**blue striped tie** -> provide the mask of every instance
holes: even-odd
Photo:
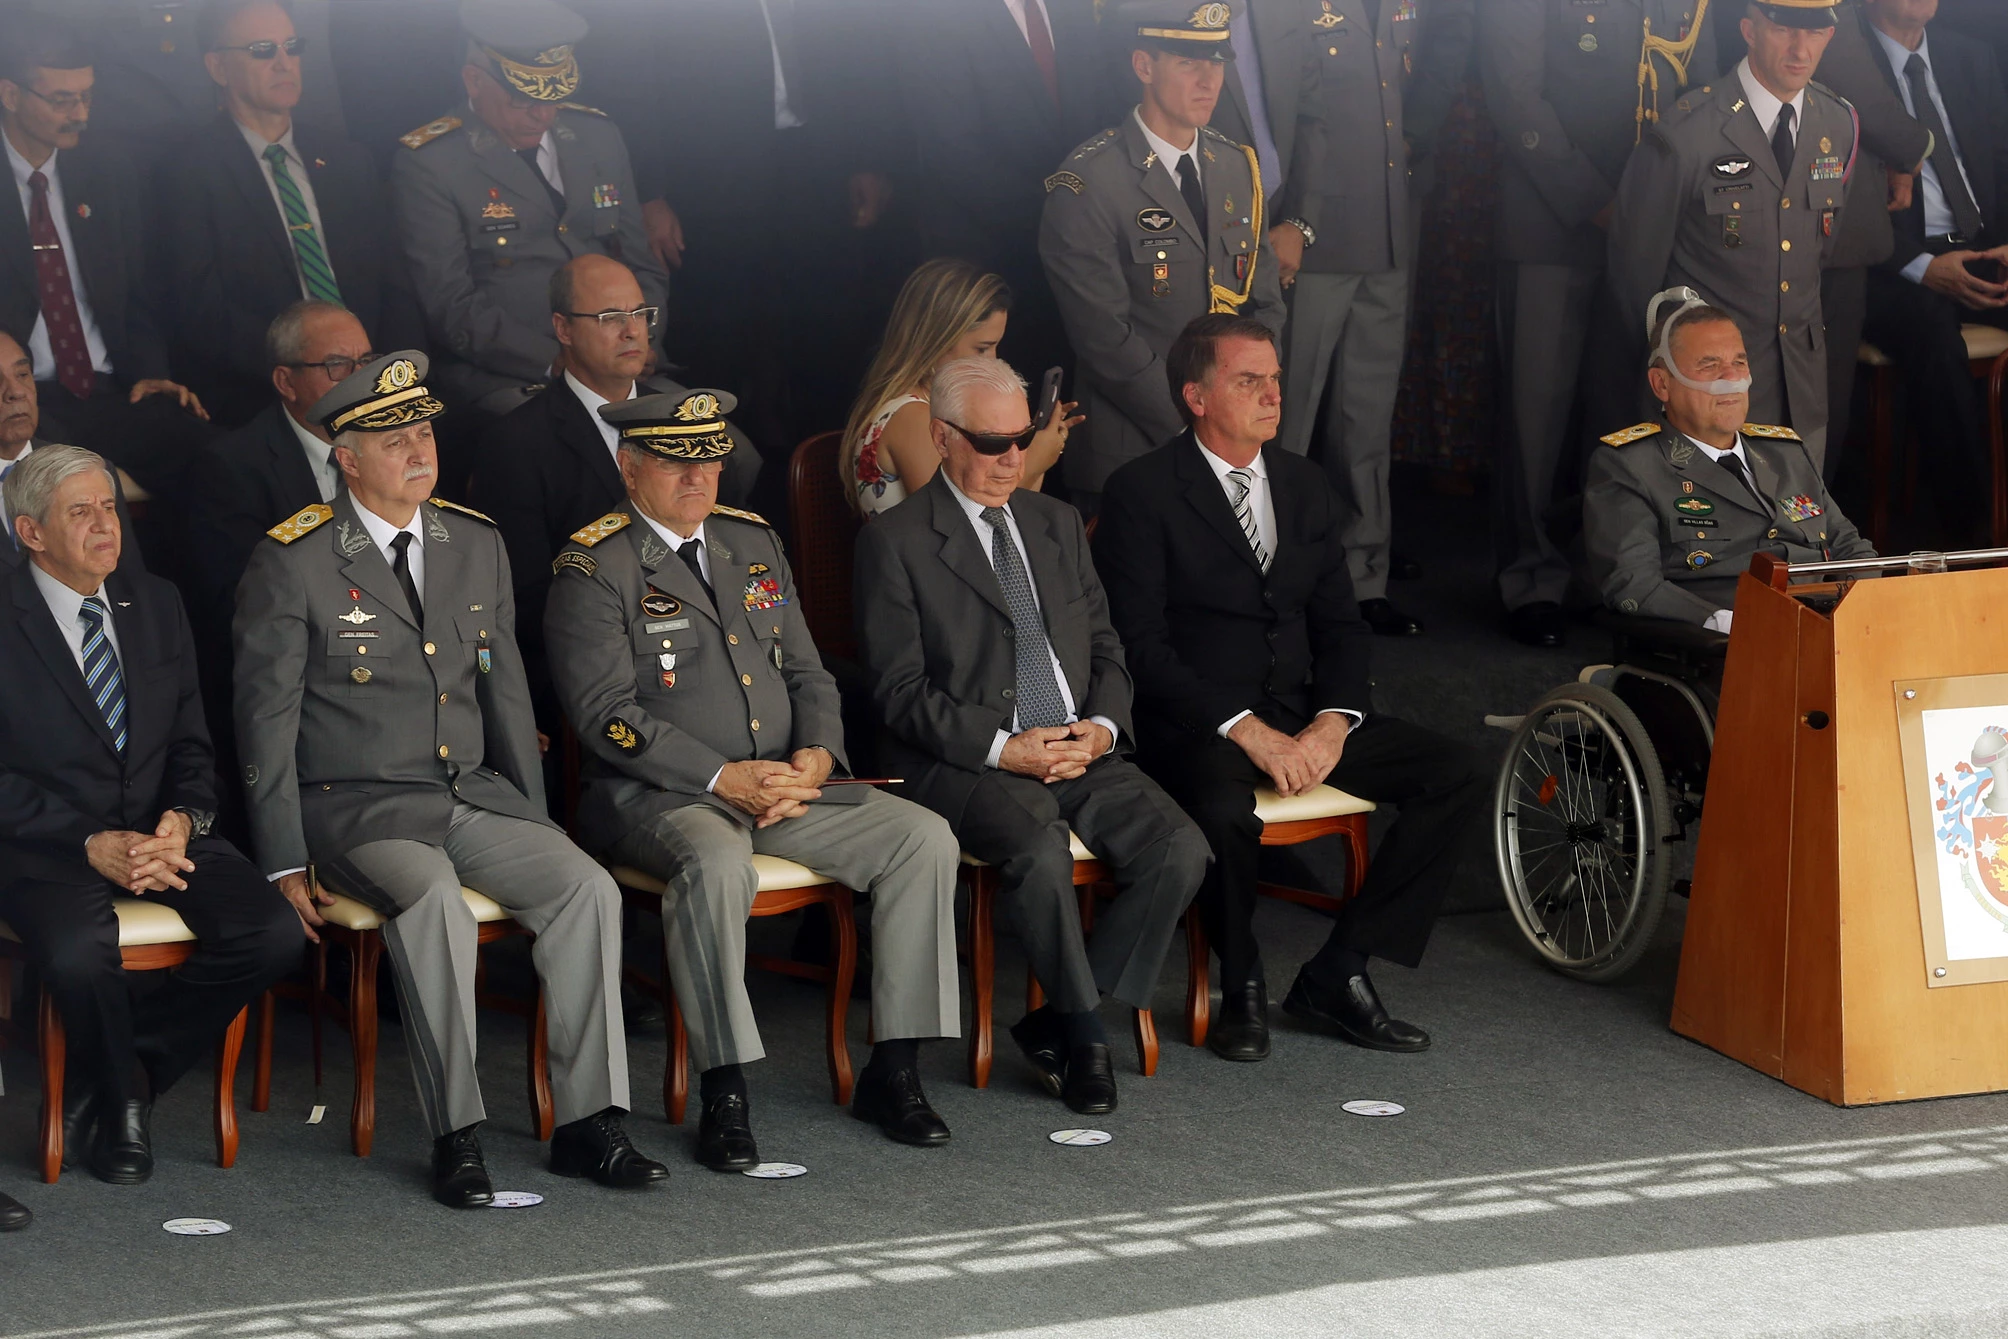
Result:
[[[282,202],[285,220],[296,254],[301,275],[309,297],[333,303],[341,302],[340,292],[300,188],[290,174],[285,146],[275,143],[268,146],[264,154],[272,170],[274,182]]]
[[[107,610],[101,600],[94,596],[83,600],[79,615],[85,631],[83,651],[85,676],[88,688],[114,739],[117,750],[122,754],[127,745],[126,698],[122,674],[117,655],[106,633]]]

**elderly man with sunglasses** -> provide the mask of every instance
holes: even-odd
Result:
[[[1149,1007],[1174,926],[1198,888],[1210,855],[1204,836],[1168,795],[1129,761],[1133,687],[1077,510],[1019,485],[1033,426],[1022,378],[998,359],[951,360],[929,385],[933,440],[944,464],[925,488],[863,529],[854,582],[860,646],[886,728],[881,763],[908,782],[904,793],[946,817],[965,851],[997,868],[999,913],[1014,930],[1049,1001],[1010,1030],[1044,1088],[1079,1114],[1110,1113],[1118,1103],[1107,1038],[1096,1010],[1104,993],[1135,1007]],[[1069,829],[1111,869],[1120,893],[1091,936],[1083,932],[1075,898]]]
[[[661,309],[667,302],[668,274],[649,248],[627,148],[618,129],[599,111],[572,100],[580,81],[574,46],[587,33],[584,20],[550,0],[463,0],[460,13],[467,44],[461,75],[468,103],[402,136],[390,173],[395,219],[438,358],[433,373],[442,393],[486,419],[507,413],[557,377],[561,350],[550,325],[547,291],[554,271],[576,256],[597,253],[626,263],[641,284],[645,306]],[[652,355],[660,355],[660,331],[648,339]]]

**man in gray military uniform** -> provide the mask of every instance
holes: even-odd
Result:
[[[624,1188],[648,1185],[668,1172],[636,1151],[621,1126],[629,1095],[619,984],[621,907],[613,880],[547,818],[526,677],[514,640],[514,605],[504,543],[485,517],[432,496],[437,466],[431,423],[445,408],[425,387],[426,355],[407,350],[375,359],[336,385],[309,413],[328,430],[346,490],[281,522],[255,550],[239,588],[234,632],[237,737],[256,850],[262,867],[312,926],[321,923],[308,867],[317,863],[325,884],[380,910],[422,1109],[434,1137],[433,1196],[453,1208],[483,1207],[493,1198],[475,1129],[485,1117],[475,1066],[476,922],[461,893],[463,884],[494,899],[535,936],[532,955],[545,992],[556,1115],[550,1170]]]
[[[573,46],[586,32],[584,20],[548,0],[462,0],[461,15],[468,46],[462,73],[468,104],[404,135],[391,167],[392,203],[412,276],[441,362],[435,370],[443,394],[487,417],[506,413],[552,379],[559,349],[550,327],[546,292],[553,272],[572,257],[594,251],[624,262],[640,280],[646,305],[665,308],[669,279],[647,244],[627,149],[617,128],[595,109],[570,101],[580,81]]]
[[[1077,504],[1090,513],[1103,482],[1115,468],[1183,432],[1166,379],[1164,355],[1190,319],[1210,311],[1240,311],[1280,332],[1285,318],[1277,272],[1265,238],[1269,225],[1256,153],[1207,127],[1223,84],[1223,62],[1232,59],[1229,3],[1143,0],[1123,8],[1121,24],[1133,34],[1130,67],[1141,85],[1141,102],[1123,122],[1080,145],[1048,179],[1038,248],[1077,360],[1077,393],[1087,413],[1087,439],[1075,443],[1066,465],[1066,483]]]
[[[1650,388],[1664,407],[1664,423],[1647,422],[1606,436],[1589,461],[1584,501],[1584,539],[1590,575],[1606,606],[1618,612],[1685,621],[1728,633],[1737,578],[1760,550],[1793,563],[1873,557],[1874,550],[1835,505],[1802,441],[1790,428],[1744,422],[1750,404],[1751,368],[1736,320],[1683,287],[1654,297]]]
[[[1641,328],[1650,296],[1670,285],[1688,285],[1737,319],[1748,348],[1753,379],[1750,414],[1761,420],[1790,424],[1816,462],[1824,458],[1827,419],[1826,348],[1821,296],[1822,261],[1832,248],[1854,165],[1858,126],[1851,106],[1811,81],[1835,23],[1831,0],[1770,0],[1752,4],[1741,25],[1750,53],[1731,73],[1678,101],[1672,113],[1648,128],[1621,181],[1610,233],[1609,263],[1622,317],[1632,330]],[[1883,181],[1868,186],[1880,198]]]
[[[837,688],[812,643],[778,535],[755,514],[715,505],[724,459],[735,447],[724,418],[737,402],[721,391],[650,395],[599,409],[621,431],[619,462],[627,505],[582,528],[554,561],[544,640],[553,678],[588,760],[578,828],[586,847],[664,878],[663,921],[669,968],[700,1074],[702,1113],[696,1159],[717,1171],[741,1171],[758,1164],[741,1066],[764,1055],[745,987],[745,926],[757,889],[755,852],[789,859],[873,896],[873,1050],[856,1090],[852,1112],[902,1143],[946,1143],[950,1131],[929,1106],[916,1069],[919,1040],[959,1033],[953,906],[959,848],[946,822],[926,809],[860,784],[828,784],[846,765]]]

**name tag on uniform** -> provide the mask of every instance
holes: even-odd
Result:
[[[692,622],[687,618],[656,622],[649,622],[644,624],[644,632],[648,634],[656,634],[669,631],[686,630],[690,628]]]

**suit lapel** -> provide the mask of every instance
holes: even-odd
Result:
[[[423,534],[424,583],[420,598],[424,614],[424,631],[431,640],[442,643],[459,638],[455,618],[459,611],[454,602],[462,591],[469,589],[465,568],[467,557],[466,545],[455,545],[440,509],[422,501],[416,520]]]
[[[1189,430],[1169,448],[1176,452],[1176,469],[1183,484],[1188,501],[1233,553],[1260,576],[1261,569],[1220,483],[1200,454],[1201,449]]]
[[[938,470],[936,476],[927,487],[933,510],[933,526],[942,539],[940,555],[944,564],[986,601],[1008,618],[1010,611],[987,554],[978,541],[970,521],[948,486],[945,476]]]
[[[1049,131],[1059,113],[1053,101],[1047,97],[1044,80],[1032,56],[1028,38],[1018,29],[1015,19],[1001,0],[989,0],[985,7],[987,28],[986,41],[991,50],[1014,51],[1014,57],[1005,57],[1012,65],[1014,81],[1019,85],[1019,106],[1026,109]],[[1047,11],[1047,24],[1055,50],[1056,85],[1064,92],[1065,82],[1060,55],[1061,38],[1053,29],[1054,20],[1049,6],[1041,4]]]
[[[35,584],[28,564],[24,563],[13,573],[15,612],[26,638],[34,648],[57,683],[107,750],[117,755],[115,740],[90,694],[80,669],[46,602]],[[128,691],[128,711],[131,695]]]
[[[722,628],[723,621],[712,597],[706,595],[702,586],[684,561],[653,529],[630,502],[627,507],[634,520],[629,529],[628,542],[634,545],[646,579],[653,588],[677,598],[687,609],[694,609]],[[712,577],[715,591],[720,571],[717,554],[712,552]]]
[[[281,490],[281,504],[296,509],[320,498],[320,485],[297,437],[287,421],[285,408],[274,405],[269,412],[272,417],[266,437],[266,442]]]
[[[1205,263],[1205,243],[1199,220],[1194,218],[1172,176],[1169,166],[1161,162],[1150,146],[1133,113],[1126,116],[1122,125],[1125,147],[1131,161],[1140,171],[1140,184],[1145,194],[1175,217],[1184,231],[1188,242],[1200,249],[1199,263]]]
[[[0,252],[4,252],[24,292],[33,297],[39,310],[39,282],[29,235],[26,211],[20,206],[18,192],[0,206]]]
[[[102,330],[106,321],[106,309],[115,304],[105,270],[110,261],[98,236],[105,224],[96,162],[87,154],[70,149],[59,153],[56,161],[63,192],[63,207],[68,215],[68,225],[75,255],[68,257],[74,287],[92,303]]]
[[[233,186],[239,196],[239,207],[244,216],[256,220],[251,226],[266,246],[278,249],[289,266],[295,263],[286,224],[266,183],[263,170],[236,123],[225,113],[219,116],[214,132]]]
[[[582,466],[598,482],[600,494],[617,498],[624,497],[625,487],[613,458],[592,419],[593,415],[561,375],[560,399],[556,407],[557,436],[580,461]]]
[[[1726,467],[1711,460],[1698,447],[1670,428],[1660,441],[1672,468],[1695,487],[1695,495],[1718,505],[1731,505],[1769,520],[1769,512],[1761,507],[1743,482]]]
[[[1750,106],[1738,80],[1733,73],[1724,78],[1722,91],[1717,95],[1725,106],[1732,109],[1725,131],[1726,137],[1751,160],[1752,165],[1782,190],[1786,184],[1767,138],[1758,123],[1754,109]]]
[[[1757,487],[1768,510],[1782,504],[1783,483],[1781,474],[1769,456],[1768,448],[1761,449],[1751,438],[1743,438],[1743,444]]]
[[[335,546],[343,561],[342,574],[355,587],[367,592],[393,615],[422,632],[423,628],[409,611],[408,601],[387,560],[360,520],[353,500],[344,490],[334,501],[335,523],[327,541]],[[429,574],[432,554],[427,552]]]
[[[471,138],[476,163],[491,180],[504,187],[538,218],[549,218],[556,222],[547,182],[481,122],[470,109],[464,109],[463,119],[474,132]],[[560,148],[560,170],[570,188],[572,173],[563,153],[564,144],[554,133],[553,140]]]

